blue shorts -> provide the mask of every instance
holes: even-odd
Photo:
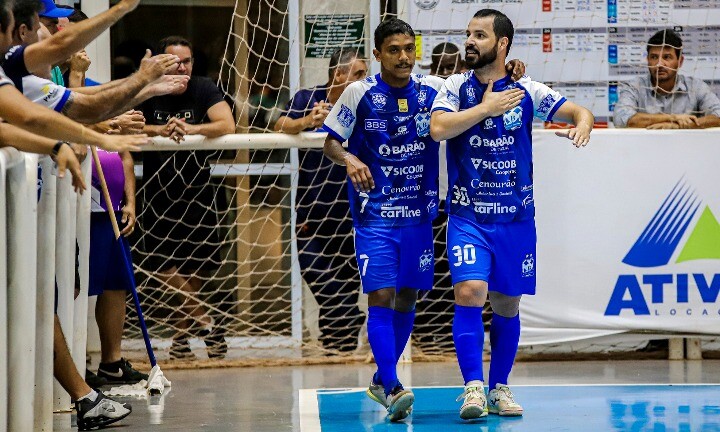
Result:
[[[462,217],[450,215],[448,221],[447,239],[449,263],[453,285],[468,280],[481,280],[487,282],[489,291],[499,292],[508,296],[517,296],[525,294],[534,295],[536,290],[536,232],[534,219],[519,222],[491,224],[480,224]]]
[[[89,296],[101,295],[105,290],[120,290],[131,291],[133,281],[129,276],[122,257],[123,249],[115,239],[109,215],[104,212],[92,212],[91,217],[89,263]],[[120,240],[126,245],[124,249],[128,262],[132,263],[129,244],[126,237],[122,236]],[[119,222],[121,217],[121,213],[116,213]]]
[[[433,235],[431,222],[403,227],[355,227],[355,243],[356,257],[361,278],[363,290],[365,294],[384,288],[428,290],[432,289],[434,272]]]

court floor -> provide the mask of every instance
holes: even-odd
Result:
[[[418,363],[400,366],[399,374],[403,383],[415,389],[416,401],[414,413],[408,421],[396,424],[387,423],[379,406],[365,397],[363,392],[375,369],[367,364],[223,369],[183,371],[167,370],[166,374],[173,382],[173,388],[165,395],[151,400],[132,398],[123,399],[133,404],[133,413],[111,431],[244,431],[259,432],[282,431],[314,432],[387,431],[514,431],[646,431],[661,432],[720,431],[720,360],[684,361],[645,360],[627,361],[525,362],[516,364],[511,380],[517,399],[525,406],[526,414],[520,419],[492,417],[465,425],[457,416],[461,380],[456,363]],[[55,414],[55,431],[72,430],[73,417],[69,414]]]

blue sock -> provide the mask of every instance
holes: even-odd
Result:
[[[410,336],[412,332],[415,318],[415,308],[411,312],[402,312],[395,310],[393,322],[395,342],[396,365],[399,360]]]
[[[497,383],[508,384],[508,378],[514,363],[518,347],[520,335],[520,321],[519,314],[511,318],[504,317],[497,314],[493,314],[490,332],[491,352],[491,357],[489,377],[489,388],[494,389]]]
[[[482,307],[469,307],[456,304],[453,322],[453,337],[458,361],[465,383],[476,380],[483,381],[483,366],[482,362],[483,356],[484,332],[482,317]]]
[[[379,378],[385,389],[387,396],[397,384],[395,341],[393,322],[395,311],[389,308],[374,306],[370,306],[368,313],[368,338],[378,369]]]

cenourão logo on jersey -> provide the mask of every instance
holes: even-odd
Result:
[[[643,268],[661,267],[670,264],[675,255],[674,263],[709,259],[720,260],[720,224],[708,205],[704,205],[693,189],[681,179],[667,196],[621,262],[634,267]],[[657,305],[675,300],[677,304],[688,303],[690,286],[696,286],[703,303],[715,303],[720,293],[720,274],[708,275],[695,272],[691,274],[658,273],[637,275],[627,274],[619,275],[604,315],[617,316],[625,309],[636,315],[651,315],[650,309],[640,284],[651,288],[651,304]],[[671,316],[677,314],[677,309],[673,308],[667,311]],[[690,231],[684,244],[679,245],[688,230]],[[685,309],[684,314],[692,315],[692,309]],[[708,316],[709,310],[705,309],[699,314]],[[661,315],[661,311],[655,308],[654,315]],[[672,289],[665,289],[674,285],[675,297]],[[720,314],[720,310],[715,310],[713,314]]]

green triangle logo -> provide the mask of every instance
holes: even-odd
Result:
[[[708,206],[706,206],[697,223],[678,257],[677,262],[682,262],[701,259],[720,259],[720,225]]]

